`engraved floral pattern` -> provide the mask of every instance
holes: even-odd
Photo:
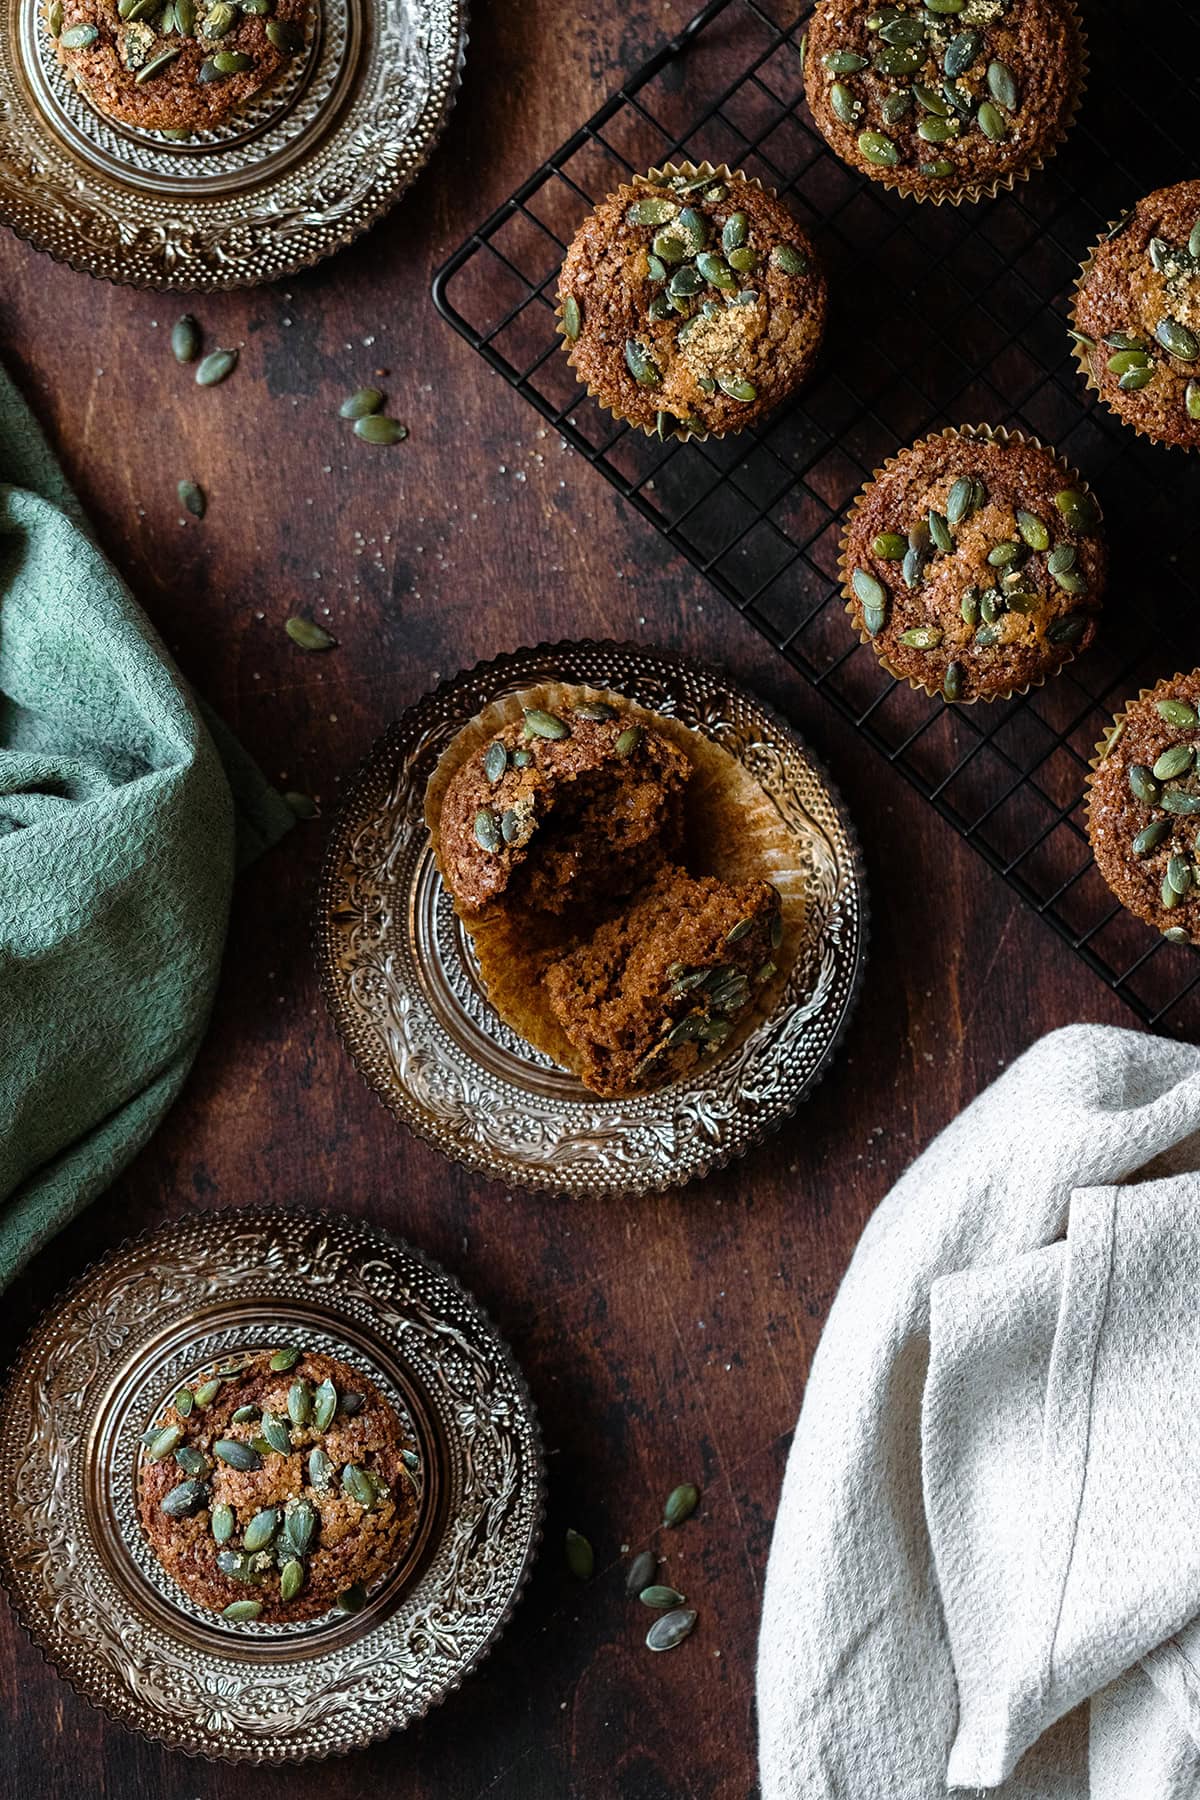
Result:
[[[684,1182],[746,1149],[796,1106],[828,1055],[852,1002],[863,951],[865,904],[852,836],[826,780],[790,729],[752,698],[702,670],[650,650],[587,644],[517,652],[444,685],[402,718],[376,746],[346,803],[327,857],[317,936],[327,1001],[359,1069],[389,1107],[409,1126],[470,1167],[523,1186],[592,1193],[650,1190]],[[781,1006],[737,1048],[691,1085],[623,1101],[600,1101],[520,1044],[490,1013],[433,868],[423,816],[424,786],[444,746],[465,721],[489,701],[550,675],[615,689],[717,741],[751,771],[793,831],[806,880],[805,940]]]
[[[285,1760],[346,1750],[418,1717],[462,1679],[501,1630],[521,1590],[542,1526],[540,1442],[527,1393],[506,1351],[468,1295],[415,1253],[349,1218],[276,1213],[200,1215],[117,1252],[95,1268],[53,1308],[18,1358],[0,1414],[0,1456],[12,1497],[0,1520],[0,1566],[25,1624],[55,1666],[83,1693],[121,1720],[182,1749],[237,1760]],[[241,1663],[227,1653],[237,1634],[188,1604],[149,1568],[132,1498],[136,1440],[158,1400],[197,1361],[245,1343],[247,1309],[260,1319],[275,1307],[308,1321],[314,1341],[340,1346],[339,1330],[370,1347],[373,1376],[393,1365],[420,1392],[441,1496],[426,1557],[414,1582],[349,1621],[247,1633],[270,1653]],[[318,1631],[325,1648],[296,1658],[289,1645]]]

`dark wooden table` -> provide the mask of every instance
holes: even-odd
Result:
[[[307,823],[239,884],[221,993],[206,1044],[182,1100],[132,1170],[41,1258],[7,1303],[1,1350],[9,1351],[62,1282],[127,1233],[190,1209],[274,1200],[340,1206],[381,1223],[431,1253],[475,1291],[517,1350],[541,1412],[549,1458],[548,1545],[515,1621],[482,1671],[422,1726],[365,1753],[297,1770],[251,1771],[193,1763],[113,1727],[59,1682],[0,1608],[5,1794],[148,1800],[357,1800],[377,1793],[435,1800],[742,1800],[756,1791],[753,1690],[757,1621],[773,1514],[807,1367],[840,1277],[867,1216],[915,1152],[1040,1032],[1081,1018],[1133,1024],[1121,1004],[657,536],[439,321],[428,298],[431,273],[451,248],[687,14],[678,0],[647,9],[601,0],[588,23],[552,0],[478,10],[462,96],[431,166],[398,210],[357,246],[290,284],[193,303],[211,342],[245,344],[235,379],[205,393],[171,362],[166,337],[182,303],[96,284],[5,238],[0,243],[0,331],[7,361],[59,451],[110,552],[192,679],[279,784],[318,795],[327,818],[344,779],[388,720],[439,677],[502,649],[547,638],[614,635],[669,645],[724,665],[791,716],[833,770],[865,843],[874,921],[868,977],[853,1025],[819,1093],[775,1139],[729,1170],[679,1194],[600,1206],[520,1196],[472,1179],[402,1132],[358,1080],[323,1012],[310,946],[311,910],[326,824]],[[702,1623],[687,1646],[664,1658],[642,1648],[648,1614],[625,1600],[622,1550],[666,1537],[672,1577],[699,1607]],[[333,415],[339,399],[378,368],[412,437],[391,451],[362,446]],[[704,1486],[701,1515],[676,1534],[656,1534],[664,1492],[686,1478]],[[341,640],[335,653],[307,657],[285,639],[284,617],[310,608]],[[597,1548],[597,1578],[582,1588],[561,1567],[565,1527],[585,1530]],[[208,519],[181,525],[174,483],[190,474],[210,491]]]

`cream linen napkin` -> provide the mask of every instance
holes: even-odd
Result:
[[[1200,1796],[1200,1133],[1200,1050],[1131,1032],[1078,1026],[1044,1038],[955,1121],[907,1172],[870,1221],[836,1300],[813,1365],[784,1485],[768,1569],[758,1676],[763,1800],[921,1800],[956,1788],[1038,1800],[1181,1800]]]

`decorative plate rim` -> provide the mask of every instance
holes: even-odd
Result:
[[[383,1227],[328,1206],[310,1207],[273,1204],[269,1206],[208,1208],[148,1226],[90,1259],[76,1277],[56,1292],[40,1311],[0,1375],[0,1396],[8,1394],[54,1312],[81,1293],[110,1264],[158,1238],[180,1233],[195,1220],[247,1226],[253,1223],[345,1226],[402,1254],[461,1297],[486,1335],[520,1402],[530,1440],[529,1489],[533,1517],[519,1572],[509,1591],[505,1605],[484,1638],[453,1677],[423,1697],[400,1722],[382,1722],[357,1741],[321,1748],[262,1753],[259,1747],[226,1752],[177,1741],[145,1721],[117,1714],[99,1693],[90,1690],[76,1670],[62,1667],[36,1624],[24,1588],[14,1579],[9,1563],[11,1523],[7,1508],[0,1512],[0,1585],[15,1621],[44,1664],[89,1707],[120,1728],[196,1761],[235,1767],[285,1767],[326,1761],[382,1742],[421,1721],[449,1698],[492,1654],[526,1592],[544,1540],[547,1502],[546,1452],[539,1414],[521,1365],[482,1302],[434,1258]]]
[[[870,934],[869,901],[860,839],[835,783],[796,727],[775,707],[764,701],[751,689],[694,658],[668,648],[625,640],[584,638],[577,640],[543,641],[487,657],[442,679],[402,710],[353,766],[335,813],[324,850],[314,918],[313,939],[323,1000],[335,1029],[358,1076],[387,1112],[417,1137],[451,1161],[488,1180],[520,1192],[606,1200],[667,1192],[706,1178],[757,1147],[790,1120],[818,1086],[842,1040],[861,993]],[[843,833],[858,906],[854,963],[837,1024],[819,1061],[793,1095],[736,1143],[712,1146],[711,1153],[680,1176],[663,1175],[597,1191],[556,1178],[552,1167],[541,1180],[529,1165],[507,1164],[503,1170],[487,1167],[481,1159],[442,1142],[433,1126],[392,1104],[387,1084],[377,1081],[355,1054],[329,948],[328,918],[337,878],[335,863],[341,834],[361,789],[371,777],[385,748],[459,687],[476,680],[507,679],[515,666],[532,659],[561,658],[565,664],[572,653],[605,653],[658,661],[676,670],[713,683],[755,707],[775,730],[790,740],[823,789]]]
[[[0,224],[18,240],[60,265],[111,285],[143,292],[194,294],[229,292],[285,281],[345,250],[378,225],[401,200],[424,171],[445,132],[460,93],[469,42],[469,0],[445,0],[453,19],[455,45],[452,65],[446,70],[444,91],[435,116],[428,121],[419,139],[412,163],[398,183],[378,188],[364,211],[356,211],[313,250],[302,252],[255,273],[171,270],[163,275],[125,271],[113,253],[98,267],[84,250],[73,251],[54,241],[47,230],[15,224],[4,194],[10,183],[0,179]],[[38,0],[0,0],[0,43],[2,47],[5,10],[38,4]],[[0,177],[5,167],[6,136],[3,126],[4,109],[0,105]],[[333,135],[346,129],[351,110],[342,104]],[[247,179],[251,189],[260,189],[251,170]],[[387,0],[363,0],[369,6],[385,5]]]

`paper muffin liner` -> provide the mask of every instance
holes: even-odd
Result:
[[[1135,696],[1126,700],[1121,710],[1113,715],[1113,722],[1095,745],[1093,755],[1089,760],[1084,803],[1085,821],[1089,845],[1095,862],[1094,842],[1092,836],[1092,805],[1095,782],[1101,767],[1123,735],[1129,711],[1152,697],[1162,689],[1187,678],[1196,671],[1185,672],[1177,669],[1173,675],[1163,677],[1151,686],[1141,688]],[[1133,910],[1110,886],[1097,861],[1096,868],[1112,894],[1125,911],[1162,937],[1166,931]],[[1186,947],[1200,948],[1200,942],[1190,938]],[[1184,942],[1168,938],[1167,942]]]
[[[729,183],[740,182],[760,190],[772,199],[779,199],[776,190],[765,186],[759,179],[739,170],[731,170],[727,164],[713,165],[705,160],[698,164],[686,161],[653,167],[646,174],[633,177],[632,182],[620,185],[606,200],[629,196],[630,204],[636,198],[637,188],[683,176],[688,179],[707,179]],[[597,389],[580,374],[573,359],[574,346],[562,333],[563,300],[559,299],[555,309],[556,330],[563,336],[568,362],[590,398],[612,417],[651,438],[660,437],[656,427],[636,423],[603,398]],[[663,442],[669,437],[681,442],[704,442],[736,434],[743,427],[729,427],[724,430],[691,431],[681,427],[663,435]]]
[[[549,681],[499,698],[461,728],[444,751],[427,783],[424,812],[437,865],[444,878],[438,828],[444,796],[454,775],[506,725],[523,720],[525,709],[538,708],[558,714],[582,701],[607,701],[632,721],[659,733],[683,751],[694,770],[684,796],[685,833],[683,859],[691,875],[710,875],[731,884],[766,879],[780,892],[783,938],[773,956],[778,972],[759,989],[708,1067],[735,1048],[777,1005],[804,938],[805,878],[794,840],[775,806],[747,769],[723,748],[669,716],[657,714],[613,690]],[[542,981],[546,966],[591,934],[596,919],[537,914],[524,907],[508,910],[501,899],[481,916],[455,907],[471,937],[489,1000],[500,1017],[534,1047],[577,1074],[581,1059],[552,1012]]]
[[[980,424],[949,427],[917,440],[886,460],[863,484],[848,510],[839,547],[838,568],[845,610],[862,644],[870,648],[880,664],[893,678],[930,697],[944,699],[941,684],[932,687],[892,665],[881,651],[877,643],[856,620],[856,601],[850,579],[848,557],[850,533],[857,510],[874,484],[898,465],[901,459],[940,439],[990,440],[1002,444],[1025,444],[1048,453],[1067,478],[1065,484],[1090,495],[1099,504],[1087,481],[1052,448],[1034,435],[1003,427]],[[944,704],[961,706],[1005,700],[1026,695],[1035,688],[1043,686],[1051,674],[1057,675],[1075,659],[1078,650],[1069,647],[1069,653],[1050,670],[1044,671],[1023,685]]]
[[[1153,444],[1191,454],[1196,447],[1178,442],[1148,430],[1120,411],[1094,373],[1089,347],[1072,338],[1072,352],[1087,390],[1095,396],[1121,425]],[[1081,291],[1094,270],[1094,259],[1097,249],[1130,218],[1134,209],[1130,210],[1109,221],[1081,264],[1073,285],[1070,312],[1070,323],[1073,330],[1080,330],[1077,311]]]
[[[906,198],[935,205],[977,203],[1013,189],[1018,181],[1025,181],[1045,167],[1047,161],[1057,153],[1075,124],[1086,88],[1090,70],[1087,34],[1076,0],[1069,0],[1062,10],[1074,28],[1078,60],[1078,70],[1071,102],[1055,134],[1036,157],[1025,164],[985,181],[970,181],[959,187],[921,188],[916,185],[922,178],[913,176],[906,171],[894,171],[883,165],[872,165],[870,170],[862,169],[858,163],[849,163],[826,137],[814,118],[814,126],[833,154],[859,173]]]

